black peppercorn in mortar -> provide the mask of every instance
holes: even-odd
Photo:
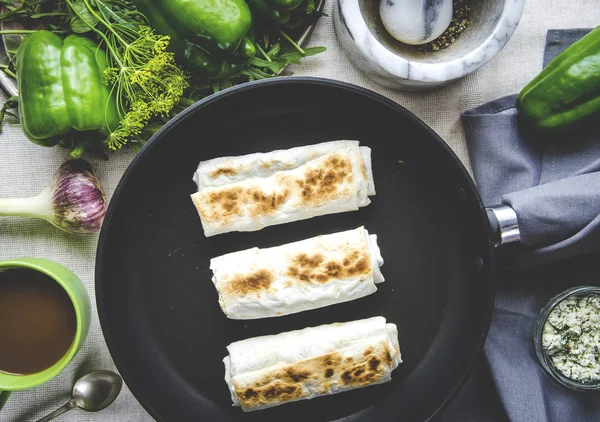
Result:
[[[446,48],[453,44],[469,25],[470,23],[471,9],[466,0],[454,0],[453,5],[453,16],[450,24],[444,33],[434,40],[417,48],[422,52],[432,52],[441,50]]]

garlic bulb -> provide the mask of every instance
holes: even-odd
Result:
[[[56,173],[52,182],[38,195],[30,198],[10,199],[0,199],[0,216],[18,216],[45,219],[60,229],[70,233],[83,234],[94,233],[100,230],[106,212],[107,204],[106,196],[89,163],[82,159],[68,160],[60,166]]]

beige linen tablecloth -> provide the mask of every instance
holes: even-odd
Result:
[[[541,68],[542,53],[547,29],[593,27],[600,24],[600,0],[527,0],[524,13],[518,28],[506,47],[485,67],[461,80],[443,88],[424,93],[404,93],[382,88],[364,76],[349,63],[336,41],[331,18],[323,18],[313,34],[310,45],[323,45],[327,47],[326,53],[305,60],[302,66],[293,68],[295,75],[324,77],[356,84],[378,92],[393,99],[415,113],[434,129],[452,148],[470,170],[462,128],[459,119],[460,112],[498,97],[518,92]],[[94,259],[98,236],[80,237],[66,234],[41,221],[3,218],[0,222],[0,260],[24,256],[34,256],[52,259],[70,268],[83,280],[89,292],[94,313],[90,332],[84,347],[65,371],[49,383],[28,391],[14,393],[0,415],[0,422],[10,422],[35,420],[58,407],[68,400],[73,383],[78,375],[97,369],[115,369],[104,341],[95,308],[94,285]],[[0,197],[18,197],[36,194],[66,157],[65,153],[57,149],[49,149],[36,146],[26,140],[18,126],[5,125],[0,137]],[[60,421],[152,421],[125,386],[123,391],[115,403],[105,411],[95,414],[74,410],[62,417]],[[122,174],[134,155],[130,152],[121,152],[112,156],[108,162],[92,162],[109,196],[112,194]],[[326,0],[326,12],[331,15],[334,0]]]

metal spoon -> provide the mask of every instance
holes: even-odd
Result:
[[[68,411],[76,407],[89,412],[96,412],[104,409],[112,403],[118,396],[122,387],[123,382],[121,377],[117,374],[111,371],[102,370],[89,373],[78,379],[73,388],[72,398],[64,405],[45,417],[36,422],[47,422]]]

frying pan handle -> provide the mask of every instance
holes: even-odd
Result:
[[[486,208],[494,236],[494,245],[497,246],[508,243],[519,242],[521,238],[516,211],[509,206],[503,204]]]

